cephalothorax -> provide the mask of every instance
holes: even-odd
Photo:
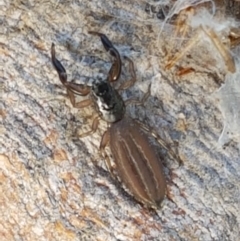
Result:
[[[125,111],[125,104],[118,92],[112,87],[108,81],[94,81],[92,87],[92,93],[91,93],[95,108],[99,114],[100,117],[105,121],[109,123],[113,123],[118,121],[122,119],[124,117]]]
[[[155,146],[149,141],[149,136],[152,135],[156,138],[162,147],[168,149],[163,141],[159,139],[156,133],[141,123],[129,117],[125,114],[125,105],[135,101],[124,102],[117,90],[112,87],[111,83],[118,80],[121,72],[121,60],[118,52],[107,37],[103,34],[95,32],[89,32],[99,36],[106,50],[115,58],[106,80],[97,80],[93,82],[92,87],[74,83],[67,82],[67,75],[65,69],[56,58],[54,44],[52,44],[51,52],[52,62],[57,72],[62,83],[66,88],[71,102],[74,107],[82,108],[93,104],[98,115],[94,118],[91,130],[80,137],[86,136],[96,131],[100,118],[108,123],[108,130],[103,134],[100,146],[101,153],[104,154],[107,166],[112,170],[109,159],[105,151],[105,147],[109,145],[113,160],[116,166],[115,171],[126,187],[138,201],[149,207],[155,208],[160,206],[160,204],[164,198],[166,190],[166,183],[161,162]],[[132,76],[131,80],[127,81],[118,88],[121,90],[125,89],[134,84],[136,77],[132,61],[128,59]],[[74,94],[85,96],[90,94],[90,98],[76,103]],[[149,96],[148,92],[139,103],[141,103]]]

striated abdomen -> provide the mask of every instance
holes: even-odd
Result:
[[[160,158],[156,151],[156,146],[153,146],[149,140],[149,133],[146,132],[140,124],[132,119],[126,117],[118,122],[113,124],[110,129],[110,147],[116,167],[116,170],[121,180],[138,201],[149,207],[159,207],[165,195],[166,189],[166,183]]]

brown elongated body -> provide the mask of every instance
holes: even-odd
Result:
[[[161,162],[155,146],[149,141],[149,135],[138,122],[125,116],[123,119],[111,125],[109,129],[109,143],[113,158],[116,165],[116,170],[121,180],[138,201],[150,207],[158,207],[164,198],[166,190],[166,183]]]
[[[164,142],[158,136],[155,132],[136,120],[132,119],[125,114],[126,108],[124,106],[130,103],[138,103],[142,104],[145,99],[150,95],[149,90],[145,95],[141,101],[131,100],[124,101],[117,90],[113,87],[113,82],[118,81],[121,71],[121,61],[119,53],[114,47],[109,39],[103,34],[95,32],[90,32],[100,37],[104,47],[114,58],[114,62],[105,80],[98,79],[93,81],[92,86],[88,86],[67,81],[67,74],[65,69],[60,62],[55,56],[55,47],[52,43],[51,52],[52,62],[59,76],[61,83],[66,87],[68,95],[73,106],[77,108],[83,108],[92,105],[98,114],[93,121],[91,130],[85,133],[81,134],[81,137],[88,136],[96,131],[99,123],[99,119],[106,121],[109,125],[107,131],[103,134],[100,146],[100,152],[106,154],[105,150],[105,146],[109,145],[113,160],[116,165],[115,171],[130,193],[140,202],[146,206],[151,208],[155,208],[159,207],[165,195],[166,189],[166,183],[160,158],[156,150],[157,146],[156,147],[148,137],[153,136],[163,148],[168,149]],[[133,62],[128,58],[132,78],[120,86],[118,90],[123,90],[134,84],[136,79]],[[90,98],[77,102],[74,95],[89,96]],[[112,170],[110,161],[108,156],[106,155],[106,163],[110,170]]]

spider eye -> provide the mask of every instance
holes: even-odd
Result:
[[[107,84],[108,83],[101,83],[98,87],[98,95],[101,96],[105,95],[109,90],[109,88]]]

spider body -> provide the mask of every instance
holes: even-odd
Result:
[[[92,127],[90,131],[81,135],[81,137],[89,135],[96,131],[99,123],[100,118],[108,123],[108,128],[103,135],[100,145],[100,152],[105,158],[106,163],[112,174],[116,173],[125,186],[134,197],[138,201],[148,207],[153,208],[159,207],[165,196],[166,190],[166,183],[161,160],[158,155],[156,147],[148,138],[152,136],[155,137],[161,146],[167,149],[166,145],[159,138],[155,132],[139,122],[131,118],[125,114],[125,105],[135,101],[124,102],[118,91],[112,86],[112,82],[117,81],[121,72],[121,59],[119,53],[114,47],[109,39],[103,34],[95,32],[90,33],[100,36],[102,42],[105,49],[113,56],[114,60],[106,80],[98,80],[94,81],[91,87],[75,83],[67,82],[67,75],[65,70],[61,63],[55,58],[55,48],[53,43],[51,51],[52,62],[59,76],[60,80],[67,90],[68,95],[73,106],[78,108],[82,108],[93,104],[97,114],[93,121]],[[132,61],[128,58],[132,75],[132,79],[120,86],[120,90],[125,89],[134,84],[136,77]],[[116,167],[113,172],[110,162],[110,159],[106,153],[105,148],[108,144]],[[91,98],[76,103],[74,94],[85,96],[89,95]],[[149,93],[139,102],[142,104],[149,94]]]

